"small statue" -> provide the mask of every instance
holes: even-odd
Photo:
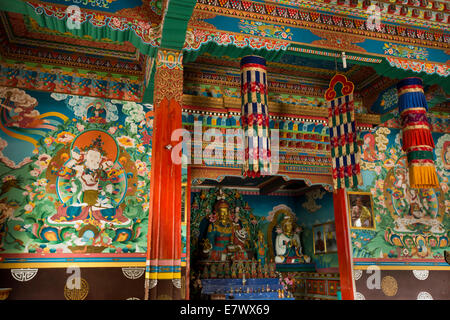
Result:
[[[266,257],[268,249],[267,248],[266,241],[265,241],[263,232],[260,229],[258,232],[257,240],[255,244],[256,250],[256,254],[258,261],[259,259],[264,266],[266,258]]]
[[[237,266],[236,262],[233,262],[231,266],[231,278],[235,279],[237,276]]]
[[[244,268],[243,264],[241,260],[239,260],[237,265],[238,271],[238,278],[243,278],[244,274]]]
[[[263,278],[262,269],[262,265],[260,259],[258,262],[257,270],[257,274],[258,278]]]
[[[204,279],[208,279],[210,275],[209,276],[208,266],[209,265],[205,264],[203,269],[202,278]]]
[[[212,279],[216,279],[217,277],[216,265],[213,263],[210,268],[210,278]]]
[[[223,278],[224,276],[224,265],[222,263],[218,263],[217,272],[217,278]]]
[[[248,261],[244,262],[244,271],[245,269],[244,273],[246,278],[250,278],[251,266],[249,259]]]
[[[273,259],[272,259],[269,264],[269,274],[271,278],[276,278],[276,265]]]
[[[257,264],[255,258],[252,259],[251,268],[251,276],[252,278],[256,278],[257,276]]]
[[[264,278],[268,278],[269,276],[269,270],[268,265],[266,262],[263,266],[263,272]]]
[[[230,276],[230,266],[229,262],[226,262],[224,268],[224,278],[229,278]]]

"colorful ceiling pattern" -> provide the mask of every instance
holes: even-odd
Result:
[[[352,73],[362,90],[375,81],[387,69],[402,70],[399,76],[423,75],[426,83],[442,86],[446,92],[450,89],[444,79],[448,76],[449,4],[438,1],[378,1],[374,13],[380,13],[380,28],[371,28],[369,22],[373,1],[361,0],[276,0],[269,3],[265,1],[221,0],[176,1],[150,0],[100,0],[96,1],[80,0],[33,0],[7,4],[0,13],[2,48],[3,66],[20,61],[27,62],[27,70],[42,73],[33,63],[49,65],[53,68],[74,68],[79,75],[85,74],[99,83],[120,83],[122,88],[136,85],[131,94],[123,94],[121,99],[136,101],[152,99],[154,63],[158,48],[184,50],[184,63],[191,63],[208,55],[222,59],[227,56],[237,58],[250,53],[262,54],[272,65],[272,71],[277,74],[285,72],[297,79],[312,81],[312,76],[324,81],[335,71]],[[67,10],[71,5],[79,8],[79,28],[71,29],[68,23],[74,12]],[[109,85],[104,84],[101,95],[113,98]],[[342,51],[346,51],[347,69],[342,66]],[[363,72],[369,72],[372,76],[364,79]],[[299,95],[305,93],[299,85]]]

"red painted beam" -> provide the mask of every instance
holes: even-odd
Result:
[[[150,207],[148,237],[147,258],[151,266],[168,268],[173,267],[181,267],[181,173],[181,164],[175,164],[171,159],[172,147],[179,141],[171,142],[171,135],[174,130],[182,127],[181,105],[174,99],[163,98],[161,102],[155,105],[153,126],[151,179],[150,192]],[[149,278],[153,278],[169,280],[179,278],[182,274],[160,274],[160,272],[153,272]],[[170,282],[170,290],[163,293],[177,299],[178,294]],[[156,291],[160,287],[159,282]]]
[[[342,300],[354,300],[354,286],[352,264],[352,248],[350,238],[350,233],[348,221],[348,217],[346,203],[346,194],[344,189],[339,189],[333,193],[334,213],[335,218],[336,236],[338,251],[338,259],[339,265],[340,281]]]
[[[190,248],[190,225],[191,203],[191,169],[189,166],[187,169],[187,178],[185,198],[185,207],[186,213],[185,217],[186,221],[186,300],[190,300],[190,257],[191,253]]]

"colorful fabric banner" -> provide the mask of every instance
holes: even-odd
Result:
[[[422,80],[418,78],[413,77],[404,79],[397,84],[398,96],[398,105],[402,126],[402,146],[407,155],[409,167],[410,188],[434,188],[439,186],[436,170],[434,163],[434,143],[427,115],[428,108],[426,99],[424,94]]]
[[[266,63],[264,58],[257,56],[247,56],[242,58],[241,63],[241,90],[242,112],[241,120],[244,133],[244,146],[245,154],[243,166],[243,176],[258,177],[262,175],[268,175],[270,172],[270,149],[269,126],[268,97]]]
[[[329,120],[328,124],[330,137],[332,166],[332,173],[335,191],[336,189],[356,187],[362,184],[362,179],[360,171],[360,153],[357,141],[357,135],[354,111],[354,103],[353,96],[354,84],[348,80],[344,75],[336,74],[332,79],[328,88],[325,94],[329,110]]]

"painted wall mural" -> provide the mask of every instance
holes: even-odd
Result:
[[[25,65],[17,61],[9,60],[0,62],[0,86],[16,87],[27,90],[35,90],[68,94],[83,95],[102,98],[108,97],[113,99],[117,99],[131,101],[138,101],[142,94],[141,85],[143,81],[136,76],[120,77],[111,77],[104,74],[94,74],[89,75],[86,71],[80,71],[74,72],[70,69],[61,69],[43,66],[38,68]],[[29,55],[36,55],[39,53],[31,51]]]
[[[146,251],[146,238],[148,202],[147,190],[150,185],[152,106],[116,100],[107,100],[63,94],[29,91],[0,87],[1,108],[0,135],[0,166],[1,188],[0,205],[2,218],[0,251],[7,253],[137,253]]]
[[[418,259],[430,259],[430,264],[434,259],[443,260],[444,250],[448,250],[449,245],[448,240],[450,233],[450,199],[449,188],[450,134],[432,133],[436,145],[435,154],[435,162],[441,187],[434,189],[413,189],[409,187],[406,156],[398,146],[401,145],[399,130],[381,127],[373,131],[361,133],[364,143],[362,147],[362,167],[364,184],[361,191],[372,192],[376,227],[375,230],[363,229],[351,229],[351,234],[354,258],[364,258],[371,258],[398,259],[402,261]]]
[[[322,188],[318,189],[313,189],[298,197],[294,208],[299,217],[299,221],[301,221],[304,231],[301,238],[304,240],[305,254],[311,257],[312,261],[319,272],[338,272],[338,258],[337,253],[328,253],[324,254],[315,252],[314,249],[316,237],[314,233],[316,231],[317,227],[327,223],[331,223],[331,226],[334,226],[334,210],[332,193],[326,191]]]

